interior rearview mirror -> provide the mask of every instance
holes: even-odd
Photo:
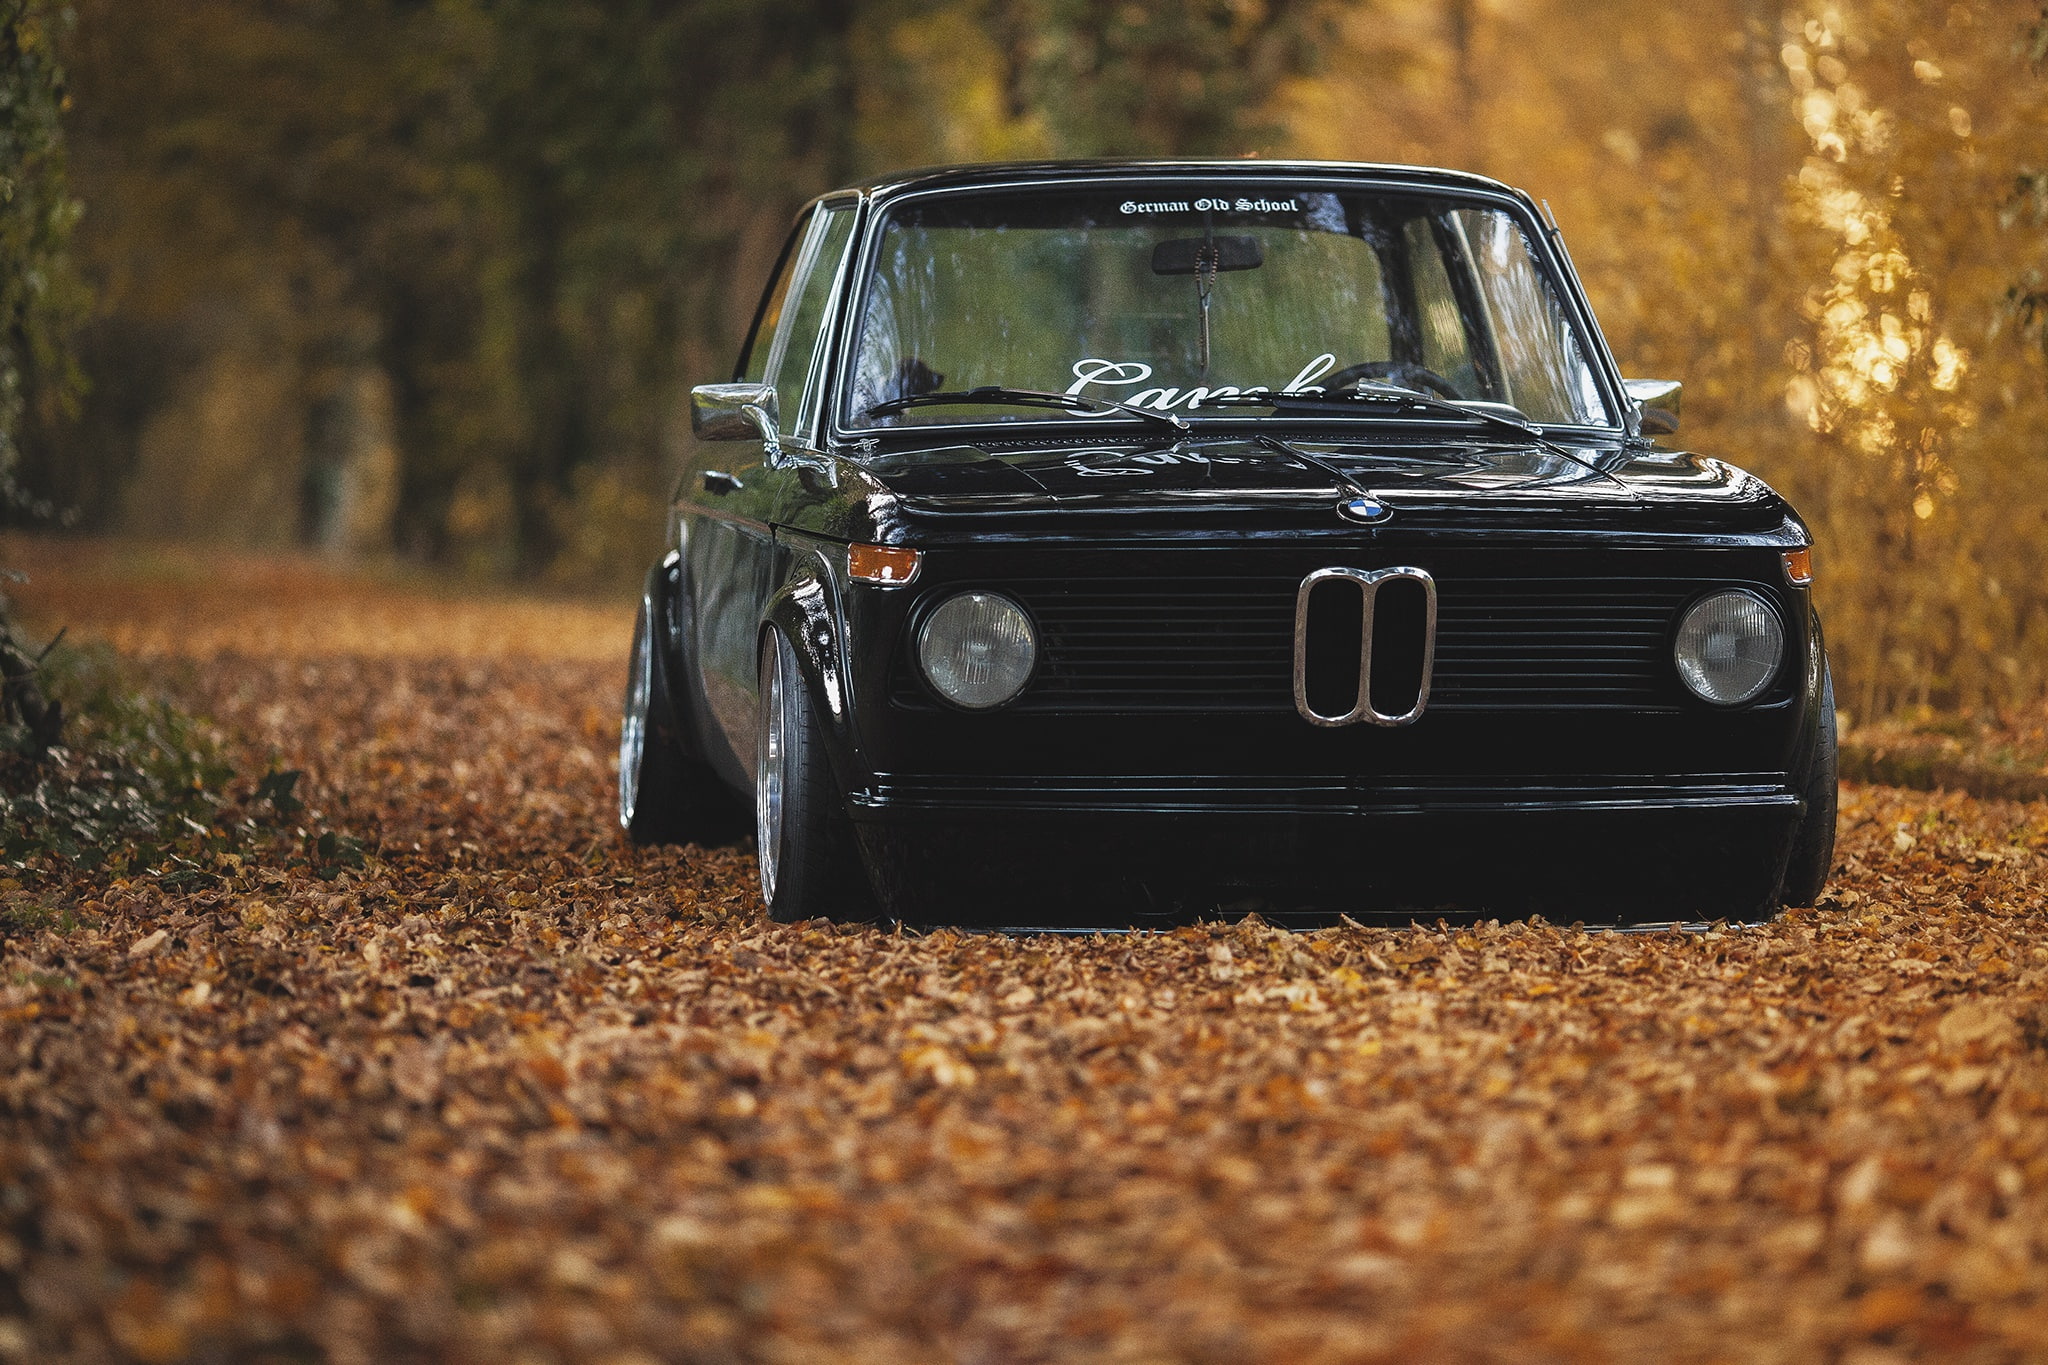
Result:
[[[1664,435],[1677,431],[1679,424],[1683,384],[1676,380],[1630,379],[1624,381],[1626,391],[1639,409],[1641,430],[1644,435]]]
[[[695,386],[691,392],[691,422],[693,433],[703,440],[761,439],[773,444],[778,436],[777,392],[770,385],[750,383],[718,383]]]
[[[1153,273],[1163,275],[1192,275],[1211,271],[1224,272],[1254,269],[1263,265],[1263,251],[1259,239],[1248,236],[1211,236],[1160,241],[1154,248],[1151,266]]]

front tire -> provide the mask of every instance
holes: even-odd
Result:
[[[853,830],[843,811],[814,708],[793,648],[779,632],[770,630],[760,652],[756,758],[756,820],[761,889],[771,920],[787,924],[813,918],[870,919],[874,913],[872,894],[855,848]]]
[[[1838,740],[1835,695],[1831,671],[1823,660],[1823,682],[1819,719],[1803,792],[1807,809],[1795,836],[1779,896],[1785,906],[1802,907],[1814,905],[1824,888],[1833,863],[1838,805]]]

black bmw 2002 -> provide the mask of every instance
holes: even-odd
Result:
[[[1677,425],[1678,385],[1621,378],[1555,231],[1525,194],[1479,177],[1410,167],[1242,162],[989,165],[906,175],[821,197],[797,221],[730,380],[693,391],[695,444],[673,498],[669,552],[645,579],[620,748],[620,820],[634,840],[686,840],[729,820],[736,796],[753,795],[763,896],[777,919],[879,912],[927,922],[1047,923],[1252,904],[1402,915],[1455,907],[1595,921],[1760,916],[1818,895],[1833,857],[1835,718],[1802,521],[1779,495],[1733,464],[1652,443]]]

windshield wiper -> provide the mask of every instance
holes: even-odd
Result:
[[[1201,406],[1357,406],[1374,403],[1416,408],[1478,421],[1525,437],[1544,449],[1626,488],[1624,481],[1586,457],[1546,436],[1541,428],[1527,421],[1485,408],[1469,407],[1400,385],[1363,383],[1352,389],[1336,393],[1314,388],[1282,392],[1251,392],[1203,397]]]
[[[1172,414],[1096,397],[995,386],[982,386],[970,390],[934,392],[902,396],[873,404],[865,410],[865,417],[888,416],[914,407],[967,404],[999,404],[1024,407],[1038,407],[1101,415],[1112,411],[1125,413],[1185,434],[1192,430],[1186,422]]]
[[[1353,497],[1371,500],[1372,494],[1357,479],[1337,466],[1268,433],[1257,433],[1254,439],[1258,445],[1286,456],[1324,473],[1349,490]]]

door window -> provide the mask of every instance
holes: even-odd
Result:
[[[812,224],[812,215],[807,214],[794,229],[779,258],[777,273],[763,302],[735,376],[739,382],[765,383],[769,361],[800,253],[795,248],[804,241]]]
[[[1547,285],[1524,233],[1513,220],[1500,213],[1462,209],[1454,212],[1490,321],[1508,401],[1539,422],[1601,424],[1610,421],[1594,372],[1579,344],[1577,333],[1555,293]]]
[[[829,206],[815,215],[802,236],[778,296],[770,301],[775,325],[758,381],[772,385],[776,391],[782,429],[793,436],[808,439],[814,424],[808,403],[823,356],[823,339],[829,327],[840,269],[854,227],[854,204]],[[765,335],[771,323],[765,313],[760,328]]]

